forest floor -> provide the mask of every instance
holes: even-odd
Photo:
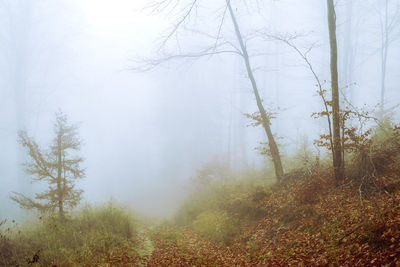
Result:
[[[237,237],[227,246],[203,238],[188,228],[163,224],[147,230],[147,235],[143,241],[148,250],[140,258],[140,265],[151,266],[400,266],[400,196],[399,183],[394,183],[398,179],[388,178],[383,188],[392,189],[386,193],[378,192],[368,196],[361,194],[351,183],[336,187],[319,178],[297,181],[285,187],[278,187],[259,201],[258,205],[264,208],[267,215],[255,224],[245,226]],[[138,264],[138,259],[123,261],[121,258],[120,265]]]
[[[183,226],[170,222],[154,224],[149,221],[139,221],[135,241],[126,242],[126,246],[119,246],[93,258],[89,265],[70,265],[74,266],[400,266],[400,182],[397,176],[386,176],[381,178],[380,190],[360,191],[360,187],[349,181],[345,181],[342,185],[336,186],[331,183],[332,179],[327,173],[294,180],[284,185],[276,185],[260,195],[250,191],[246,197],[264,211],[262,218],[245,222],[228,243],[214,241],[201,234],[189,225]],[[112,217],[100,217],[112,219],[119,214],[112,208],[106,208],[113,211]],[[41,257],[36,266],[52,266],[40,264],[46,259]],[[54,251],[54,259],[60,252]],[[67,236],[71,236],[72,232],[66,232]],[[101,247],[97,241],[93,245]],[[96,249],[91,250],[96,254]]]

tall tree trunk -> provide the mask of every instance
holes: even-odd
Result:
[[[270,127],[270,121],[262,104],[258,89],[251,66],[249,57],[246,46],[244,44],[242,36],[231,5],[230,0],[226,0],[226,1],[238,41],[240,45],[248,76],[252,85],[254,95],[255,95],[257,105],[261,116],[263,128],[264,128],[267,135],[269,147],[271,154],[275,170],[275,173],[278,181],[282,181],[284,174],[280,156],[278,147],[276,143]]]
[[[340,130],[340,116],[338,80],[337,48],[336,31],[336,17],[333,0],[327,0],[328,12],[328,25],[329,29],[330,49],[330,62],[331,76],[332,98],[332,108],[333,114],[332,118],[333,126],[333,164],[335,179],[336,183],[338,184],[340,180],[344,179],[344,164],[342,154],[342,148]]]
[[[344,92],[349,101],[353,103],[354,99],[354,86],[352,85],[353,81],[354,68],[355,56],[356,49],[355,40],[357,39],[357,35],[355,31],[353,31],[353,20],[352,22],[353,14],[353,9],[354,1],[347,1],[346,6],[346,21],[343,42],[342,49],[343,47],[343,53],[342,72],[340,72],[343,82],[343,87],[348,88]]]
[[[380,103],[381,113],[380,115],[383,120],[384,112],[385,91],[386,83],[385,85],[386,78],[386,74],[387,58],[389,42],[389,35],[388,30],[389,32],[388,19],[388,0],[385,0],[385,11],[384,20],[381,31],[381,96]]]
[[[62,144],[61,135],[59,132],[58,136],[57,145],[58,154],[57,152],[57,183],[58,197],[58,201],[59,217],[60,221],[64,221],[65,217],[64,208],[63,198],[64,199],[63,195],[64,187],[63,189],[62,169],[63,171],[62,164]]]

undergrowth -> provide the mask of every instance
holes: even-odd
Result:
[[[95,207],[87,206],[69,216],[66,221],[61,223],[56,217],[48,216],[42,216],[36,223],[3,229],[0,241],[0,261],[3,266],[24,266],[28,265],[49,266],[55,265],[60,266],[92,266],[93,263],[100,262],[105,258],[110,258],[114,254],[122,250],[126,250],[135,255],[134,248],[137,242],[137,225],[134,216],[125,209],[111,204],[112,203],[99,207]]]

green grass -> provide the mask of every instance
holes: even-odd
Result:
[[[0,241],[0,261],[7,266],[13,266],[18,265],[25,266],[30,262],[36,261],[41,266],[50,266],[53,264],[60,266],[83,266],[88,265],[123,249],[135,253],[134,248],[137,242],[136,234],[137,228],[136,220],[133,215],[122,208],[111,204],[108,204],[100,207],[95,207],[87,206],[69,216],[64,223],[60,223],[56,218],[51,216],[45,217],[41,217],[38,222],[20,227],[16,227],[11,231],[2,235]]]
[[[260,206],[258,202],[262,200],[268,193],[269,188],[275,183],[275,180],[270,178],[270,174],[264,170],[259,171],[249,171],[230,177],[216,177],[205,186],[202,184],[200,190],[195,189],[194,191],[176,214],[174,222],[180,226],[185,226],[190,228],[203,237],[211,241],[215,241],[228,246],[241,231],[241,227],[257,221],[266,216],[265,211]],[[195,177],[193,183],[196,184]]]

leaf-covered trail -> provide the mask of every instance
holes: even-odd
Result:
[[[361,206],[357,192],[351,186],[344,186],[336,188],[326,184],[320,179],[296,182],[288,189],[282,188],[271,192],[260,204],[267,212],[267,216],[259,221],[254,225],[245,227],[233,242],[228,247],[206,240],[187,228],[179,228],[175,226],[162,225],[154,228],[150,234],[154,245],[154,250],[152,254],[146,261],[147,266],[297,266],[301,265],[312,266],[400,266],[400,194],[399,185],[388,183],[387,186],[392,189],[391,196],[379,195],[364,199]]]
[[[184,228],[177,228],[166,226],[159,226],[155,233],[153,233],[153,237],[155,248],[151,256],[148,260],[148,266],[246,266],[247,264],[230,249],[218,244],[206,240],[189,230]]]
[[[254,224],[243,227],[229,247],[207,240],[197,234],[191,229],[165,223],[145,228],[139,232],[140,242],[137,257],[122,257],[117,266],[400,266],[400,184],[388,184],[391,195],[377,195],[363,200],[360,206],[359,196],[351,186],[334,187],[325,184],[321,179],[298,181],[289,188],[279,188],[270,192],[260,204],[267,212],[267,216]]]
[[[149,231],[151,231],[151,228],[147,229],[143,228],[140,228],[138,231],[137,236],[138,234],[138,239],[141,240],[140,245],[136,250],[140,257],[147,258],[151,256],[155,248],[154,247],[153,243],[150,238],[148,234]]]

